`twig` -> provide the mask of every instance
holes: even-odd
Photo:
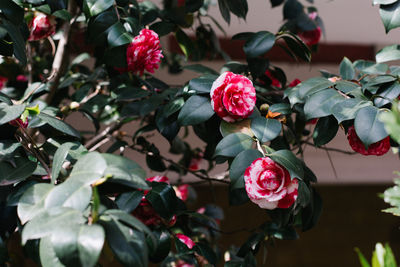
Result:
[[[69,40],[73,23],[75,23],[77,16],[77,5],[75,0],[70,0],[68,6],[68,11],[75,17],[71,21],[67,21],[63,24],[62,29],[63,33],[59,41],[54,59],[52,66],[52,73],[55,73],[52,83],[50,87],[50,91],[45,100],[47,104],[51,103],[55,95],[59,85],[61,77],[62,77],[67,64],[68,58],[68,52],[67,54]]]
[[[95,136],[86,143],[85,146],[88,149],[90,149],[98,143],[102,141],[103,139],[107,138],[108,135],[122,127],[123,123],[124,122],[118,122],[113,125],[108,127],[102,131],[102,132]]]
[[[89,149],[90,152],[94,151],[103,145],[109,142],[112,138],[112,136],[108,135],[107,137],[95,145]]]
[[[212,182],[213,181],[228,184],[230,184],[230,182],[226,180],[220,179],[214,177],[210,177],[207,175],[203,175],[196,171],[191,170],[180,164],[175,162],[172,160],[165,157],[160,154],[156,155],[159,157],[163,160],[171,164],[192,174],[198,178],[203,180]],[[133,145],[128,147],[131,148],[131,149],[143,154],[148,154],[152,152],[146,151],[147,150],[137,148]]]
[[[338,179],[338,177],[333,161],[330,155],[328,150],[325,150],[326,153],[330,163],[333,171],[334,173],[335,178]]]
[[[345,154],[350,155],[358,154],[356,152],[348,151],[340,149],[328,147],[323,146],[325,147],[323,147],[319,148],[327,151],[331,151]],[[310,142],[304,141],[306,142],[302,142],[308,145],[310,145],[314,146],[314,144]]]

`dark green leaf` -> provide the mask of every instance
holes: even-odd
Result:
[[[387,33],[392,29],[396,28],[400,26],[400,1],[397,1],[392,4],[386,5],[380,5],[380,15],[385,28],[386,33]]]
[[[10,20],[13,24],[18,25],[22,23],[24,18],[24,10],[12,0],[3,0],[1,1],[0,2],[0,9],[2,13],[6,16],[6,18]]]
[[[284,115],[288,115],[292,113],[292,111],[290,105],[291,104],[283,103],[276,103],[278,104],[274,104],[269,107],[269,111],[273,112],[277,112],[282,114]]]
[[[243,178],[245,170],[250,166],[253,161],[259,158],[263,157],[263,156],[260,151],[259,151],[255,149],[248,149],[241,152],[237,155],[233,161],[230,166],[229,172],[229,176],[231,181],[231,185],[232,189],[239,188],[244,188],[244,178]]]
[[[152,183],[152,190],[144,197],[150,202],[152,206],[161,217],[168,220],[174,215],[177,203],[177,198],[174,189],[169,185],[165,183]]]
[[[206,121],[211,118],[214,112],[211,106],[210,100],[206,97],[195,95],[190,97],[182,108],[178,116],[178,121],[180,125],[195,125]]]
[[[334,116],[338,122],[339,123],[340,123],[346,120],[351,120],[355,118],[358,111],[360,109],[364,107],[372,105],[372,102],[368,101],[363,101],[359,99],[353,98],[349,98],[351,99],[346,99],[335,104],[331,109],[331,111]]]
[[[3,20],[3,26],[8,32],[13,42],[13,52],[15,57],[19,60],[22,65],[26,65],[27,62],[25,44],[25,40],[20,30],[20,29],[10,22],[6,20]]]
[[[0,161],[2,161],[11,158],[17,150],[21,145],[19,142],[17,142],[9,140],[1,140],[0,143]]]
[[[380,107],[381,107],[389,103],[390,103],[400,95],[400,84],[397,80],[396,82],[392,84],[386,88],[381,92],[376,95],[379,97],[374,98],[374,102],[375,106]]]
[[[71,142],[68,142],[63,144],[59,147],[54,155],[53,160],[52,171],[51,176],[52,184],[54,184],[58,177],[60,171],[62,167],[62,165],[67,157],[70,149],[72,148],[70,147],[76,146],[76,144]]]
[[[227,23],[230,24],[230,17],[231,19],[228,3],[229,0],[218,0],[219,9],[222,16]]]
[[[189,38],[185,32],[180,29],[175,32],[175,36],[180,48],[186,57],[187,58],[191,55],[195,53],[195,48],[194,44],[190,38]]]
[[[122,24],[123,23],[117,22],[109,28],[108,29],[108,34],[107,38],[109,46],[111,47],[115,47],[131,43],[133,39],[132,35],[126,31],[126,30]]]
[[[274,139],[280,134],[282,127],[281,123],[277,120],[273,119],[267,119],[263,117],[256,117],[258,118],[254,118],[251,122],[251,128],[253,132],[257,138],[259,140],[263,143],[270,141]]]
[[[209,94],[210,93],[213,82],[217,79],[217,76],[215,75],[206,75],[208,76],[204,76],[190,80],[189,84],[189,88],[196,91],[197,92],[201,93],[205,93]]]
[[[143,196],[143,192],[139,191],[135,191],[131,192],[128,192],[120,194],[116,199],[116,203],[119,209],[120,209],[128,213],[132,212],[138,206],[141,201]]]
[[[218,144],[215,150],[215,152],[214,156],[234,157],[244,150],[249,149],[250,149],[253,143],[253,141],[252,137],[246,134],[240,133],[232,133],[223,138]]]
[[[296,178],[303,179],[304,174],[303,165],[302,161],[297,158],[291,151],[287,150],[280,150],[269,154],[268,155],[272,160],[278,163],[288,170],[289,173],[292,179]]]
[[[311,95],[315,93],[328,88],[334,84],[325,78],[320,77],[316,77],[307,80],[303,82],[299,85],[299,96],[302,100],[303,99],[307,96]]]
[[[170,33],[173,32],[176,26],[175,24],[170,22],[165,21],[161,21],[155,23],[150,26],[150,29],[154,31],[161,37]]]
[[[400,58],[400,45],[390,45],[392,46],[387,46],[380,50],[376,55],[376,61],[379,63],[396,60],[399,60]]]
[[[359,110],[356,116],[354,124],[356,132],[358,136],[365,145],[368,146],[383,139],[388,136],[388,134],[385,129],[383,123],[378,118],[383,111],[373,106],[368,106]]]
[[[315,118],[328,116],[332,114],[332,108],[335,104],[344,100],[345,98],[339,94],[336,90],[332,89],[327,89],[314,94],[306,101],[304,108],[304,112],[307,120]]]
[[[283,10],[284,19],[294,19],[302,13],[304,13],[302,4],[296,0],[287,0],[284,5]]]
[[[18,157],[14,159],[15,168],[13,165],[12,165],[6,162],[0,162],[0,186],[3,186],[13,184],[21,181],[30,176],[35,170],[37,166],[37,163],[30,160],[26,158],[20,157]]]
[[[84,0],[83,7],[83,9],[87,18],[90,18],[91,16],[95,16],[101,13],[111,7],[114,3],[114,1],[112,0]]]
[[[346,80],[351,80],[355,78],[355,70],[353,65],[351,61],[346,57],[344,57],[341,63],[339,69],[341,77]]]
[[[80,138],[80,133],[68,124],[63,121],[56,118],[52,116],[45,114],[43,112],[36,116],[39,118],[43,121],[47,123],[54,128],[68,135],[75,137]]]
[[[241,18],[246,19],[246,16],[248,11],[248,7],[247,0],[229,0],[225,2],[229,5],[228,6],[230,11],[238,17]]]
[[[335,117],[331,116],[327,116],[319,119],[315,128],[314,127],[313,137],[314,145],[318,147],[326,144],[332,140],[336,135],[339,127],[338,123],[335,118]]]
[[[270,32],[266,31],[262,31],[255,33],[245,44],[243,48],[245,53],[249,57],[257,57],[262,55],[269,51],[273,46],[275,43],[275,35]]]
[[[0,103],[0,125],[4,124],[15,119],[20,117],[20,115],[24,112],[25,108],[25,105],[8,105],[5,103]]]

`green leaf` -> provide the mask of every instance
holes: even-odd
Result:
[[[65,9],[61,9],[59,10],[58,10],[51,14],[53,15],[53,16],[61,19],[66,21],[70,21],[72,18],[71,14]]]
[[[385,252],[384,259],[385,267],[394,267],[398,266],[395,259],[394,255],[390,246],[388,245],[390,244],[385,244]]]
[[[62,264],[56,255],[53,246],[51,242],[51,236],[40,238],[39,249],[40,262],[43,267],[63,267],[66,266]]]
[[[240,133],[232,133],[223,138],[218,144],[215,150],[214,158],[216,156],[234,157],[244,150],[249,149],[250,149],[253,143],[253,141],[252,137],[246,134]]]
[[[339,128],[338,122],[336,121],[335,117],[331,116],[327,116],[319,119],[315,128],[314,127],[313,137],[314,145],[318,147],[319,147],[326,144],[332,140],[336,135]]]
[[[18,157],[14,159],[15,168],[13,165],[12,165],[6,162],[0,162],[0,186],[3,186],[13,184],[21,181],[30,176],[35,170],[37,166],[37,163],[30,160],[26,158],[20,157]]]
[[[213,82],[217,79],[217,76],[215,75],[207,75],[205,76],[204,76],[190,80],[189,84],[189,88],[199,93],[205,93],[209,94],[210,93]]]
[[[359,110],[364,107],[373,105],[372,104],[372,102],[368,101],[363,101],[359,99],[353,98],[349,99],[346,99],[335,104],[331,109],[332,113],[338,122],[339,123],[340,123],[346,120],[351,120],[355,118],[358,111]]]
[[[381,4],[382,5],[388,5],[393,3],[399,0],[373,0],[373,5]]]
[[[248,12],[248,7],[247,0],[229,0],[225,2],[229,5],[228,6],[230,11],[238,17],[241,18],[246,19],[246,16]]]
[[[187,36],[187,34],[180,29],[179,29],[175,32],[175,36],[179,46],[186,57],[187,58],[194,53],[195,53],[195,48],[194,44],[191,39]]]
[[[22,145],[18,142],[17,142],[10,140],[1,140],[0,143],[0,161],[2,161],[11,158],[17,150]]]
[[[95,266],[97,262],[103,247],[105,237],[105,233],[102,227],[98,225],[76,225],[64,225],[63,230],[53,232],[51,239],[52,246],[57,256],[61,261],[61,262],[67,266]]]
[[[397,78],[395,76],[389,75],[379,75],[381,76],[377,76],[368,81],[368,84],[367,82],[366,87],[371,87],[375,86],[379,85],[378,86],[386,83],[390,83],[396,80]]]
[[[76,144],[71,142],[68,142],[63,144],[59,147],[54,155],[53,159],[52,170],[51,178],[52,184],[54,184],[58,177],[60,171],[62,167],[62,165],[67,157],[71,148],[71,147],[76,146]]]
[[[269,111],[274,112],[278,112],[284,115],[288,115],[292,113],[292,111],[290,105],[291,104],[283,103],[276,103],[278,104],[274,104],[269,107]]]
[[[216,71],[208,67],[201,64],[194,64],[190,65],[187,65],[182,68],[193,71],[198,73],[205,74],[215,75],[219,75],[220,74]],[[209,89],[208,92],[210,91]]]
[[[7,19],[9,19],[13,24],[18,25],[22,23],[24,18],[24,10],[12,0],[3,0],[1,1],[0,2],[0,9]]]
[[[345,56],[340,64],[340,65],[339,69],[341,77],[346,80],[351,80],[355,78],[355,69],[351,61],[346,57]]]
[[[211,105],[210,100],[206,97],[199,96],[197,95],[193,95],[187,100],[185,104],[182,108],[178,116],[178,121],[180,125],[195,125],[206,121],[213,116],[214,112]]]
[[[225,137],[230,134],[233,133],[240,132],[248,135],[252,137],[255,135],[251,129],[251,119],[246,119],[244,120],[238,121],[233,123],[229,123],[225,121],[222,120],[220,126],[220,131],[222,136]]]
[[[104,172],[105,176],[112,175],[111,181],[119,183],[128,184],[136,188],[141,189],[148,189],[148,185],[145,181],[146,172],[138,164],[131,160],[127,158],[120,156],[112,154],[102,154],[101,156],[105,159],[107,166]]]
[[[120,46],[131,43],[133,39],[132,35],[126,31],[126,30],[120,21],[108,28],[108,33],[107,38],[109,47],[115,47]]]
[[[301,83],[298,88],[299,88],[299,96],[302,100],[303,99],[307,96],[311,95],[322,90],[324,90],[328,88],[334,84],[325,78],[320,77],[316,77],[307,80]]]
[[[101,154],[97,152],[90,152],[79,158],[72,171],[68,180],[75,180],[84,184],[89,185],[101,178],[105,175],[105,171],[107,168],[107,162]]]
[[[129,213],[136,209],[136,208],[139,204],[141,201],[143,196],[143,192],[139,191],[132,191],[134,192],[129,192],[123,193],[118,196],[115,201],[119,209],[120,209],[128,213]]]
[[[304,175],[303,165],[302,161],[297,158],[291,151],[287,150],[280,150],[269,154],[268,155],[272,160],[278,163],[288,170],[289,173],[292,179],[296,178],[303,179]]]
[[[150,29],[156,32],[159,36],[160,37],[164,36],[174,31],[176,25],[173,23],[165,21],[158,21],[160,22],[153,23],[150,27]]]
[[[304,112],[307,120],[315,118],[328,116],[332,114],[332,107],[339,102],[343,101],[345,98],[339,94],[336,90],[332,89],[327,89],[314,94],[306,101],[304,108]]]
[[[36,116],[39,118],[43,121],[47,123],[54,128],[68,135],[75,137],[80,138],[80,133],[68,124],[63,121],[56,118],[52,116],[45,114],[43,112]]]
[[[398,108],[398,104],[397,103],[393,105],[392,106],[392,111],[388,112],[384,112],[380,114],[379,118],[384,124],[386,130],[390,135],[396,142],[400,143],[400,113]]]
[[[377,64],[374,62],[372,61],[358,60],[353,63],[354,67],[360,71],[361,73],[374,74],[385,74],[388,70],[389,69],[387,65],[385,64]]]
[[[360,248],[355,248],[355,252],[356,252],[359,258],[360,263],[362,267],[371,267],[367,260],[359,249]]]
[[[386,33],[387,33],[392,29],[396,28],[400,26],[400,1],[397,1],[392,4],[386,5],[380,5],[380,15],[385,28]]]
[[[392,46],[387,46],[377,52],[376,57],[376,61],[379,63],[390,61],[399,60],[400,58],[400,45],[390,45]]]
[[[24,224],[28,221],[32,219],[38,214],[44,210],[44,202],[47,196],[53,188],[54,186],[50,184],[38,183],[28,188],[24,194],[23,194],[19,200],[17,210],[18,216],[22,224]]]
[[[84,12],[86,17],[89,18],[92,16],[95,16],[101,13],[111,7],[114,3],[114,1],[112,0],[84,0],[83,7]]]
[[[0,103],[0,125],[4,124],[17,118],[19,118],[24,111],[25,109],[25,105],[8,105],[5,103]]]
[[[269,51],[273,46],[275,43],[275,35],[270,32],[266,31],[262,31],[255,33],[245,44],[243,48],[247,56],[251,58],[257,57],[262,55]]]
[[[356,116],[354,124],[356,132],[358,136],[365,146],[368,146],[383,139],[389,135],[385,130],[383,122],[378,119],[379,115],[384,112],[373,106],[368,106],[359,110]]]
[[[90,202],[92,195],[92,190],[91,186],[79,181],[77,181],[78,177],[74,176],[75,179],[69,179],[63,183],[57,186],[50,192],[46,198],[45,203],[45,208],[47,209],[55,207],[68,207],[72,208],[76,210],[83,211],[87,208]]]
[[[383,90],[383,91],[378,93],[377,96],[380,96],[375,98],[374,97],[374,102],[375,106],[380,107],[381,107],[392,102],[394,100],[400,95],[400,84],[397,80],[396,82],[392,84]]]
[[[13,43],[13,52],[15,57],[19,60],[22,65],[26,65],[27,62],[25,44],[25,40],[19,28],[10,22],[4,19],[2,22],[3,22],[3,26],[7,31],[10,36]]]
[[[244,188],[244,174],[246,169],[250,166],[253,161],[259,158],[263,157],[262,153],[259,151],[255,149],[248,149],[239,153],[232,162],[229,169],[229,175],[231,182],[232,189],[233,188]]]
[[[82,224],[85,220],[80,211],[69,208],[63,207],[57,207],[52,209],[43,211],[38,214],[24,226],[22,233],[22,244],[24,245],[28,240],[41,238],[52,234],[55,232],[62,231],[66,224],[67,225]]]
[[[150,202],[152,206],[161,217],[168,220],[174,215],[177,203],[177,198],[174,189],[169,185],[165,183],[152,183],[152,190],[144,197]]]
[[[225,21],[229,24],[230,24],[230,19],[231,19],[229,7],[228,1],[230,0],[218,0],[219,9],[222,16]]]
[[[282,129],[282,125],[281,124],[278,120],[272,119],[267,119],[263,117],[257,117],[251,121],[251,128],[258,140],[259,140],[263,143],[270,141],[276,138],[280,133]]]

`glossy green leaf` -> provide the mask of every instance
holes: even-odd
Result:
[[[52,116],[45,114],[43,112],[36,116],[39,118],[43,121],[47,123],[54,128],[68,135],[78,138],[80,138],[80,133],[68,124],[63,121],[56,118]]]
[[[399,0],[373,0],[373,5],[381,4],[382,5],[388,5],[393,3]]]
[[[225,3],[227,3],[230,11],[238,17],[241,18],[246,19],[246,16],[248,11],[248,7],[247,0],[229,0]]]
[[[291,114],[292,112],[290,105],[291,104],[283,103],[276,103],[278,104],[274,104],[269,107],[269,111],[273,112],[277,112],[282,114],[285,115]]]
[[[37,163],[30,160],[26,158],[20,157],[16,157],[18,158],[14,158],[14,162],[15,166],[11,165],[10,163],[4,162],[0,162],[0,186],[3,186],[13,184],[21,181],[30,176],[35,170],[37,166]]]
[[[6,29],[12,40],[13,44],[13,51],[14,55],[22,65],[26,65],[27,61],[26,55],[25,40],[19,28],[18,27],[7,20],[4,19],[2,22],[3,22],[2,26]]]
[[[0,161],[11,158],[21,145],[19,142],[17,142],[10,140],[1,140],[0,143]]]
[[[267,119],[263,117],[256,117],[258,118],[254,118],[251,122],[251,128],[258,140],[259,140],[263,143],[270,141],[274,139],[280,134],[282,127],[281,123],[277,120],[273,119]]]
[[[393,100],[397,99],[400,94],[400,84],[397,80],[396,82],[392,84],[386,88],[382,89],[384,90],[378,93],[376,98],[374,98],[374,102],[375,106],[380,107],[381,107],[392,102]]]
[[[313,136],[314,145],[318,147],[319,147],[326,144],[332,140],[336,135],[339,128],[339,126],[337,120],[332,116],[328,116],[319,119],[314,129]]]
[[[215,150],[214,156],[234,157],[244,150],[249,149],[250,149],[253,143],[253,141],[252,137],[246,134],[240,133],[232,133],[223,138],[218,144]]]
[[[63,267],[66,266],[62,264],[58,258],[54,250],[53,246],[51,242],[51,236],[47,236],[40,239],[39,250],[40,262],[43,267]]]
[[[256,33],[245,43],[245,44],[243,48],[247,56],[251,58],[253,57],[257,57],[262,55],[269,51],[273,46],[275,43],[275,35],[270,32],[266,31],[261,31]]]
[[[389,135],[385,130],[383,122],[378,119],[379,115],[384,112],[373,106],[368,106],[359,110],[356,116],[354,124],[356,132],[361,141],[367,146],[368,146],[383,139]]]
[[[392,4],[386,5],[380,5],[380,15],[385,28],[386,33],[387,33],[392,29],[396,28],[400,26],[400,1],[397,1]]]
[[[263,157],[262,153],[259,151],[255,149],[248,149],[239,153],[232,162],[230,166],[229,173],[232,188],[244,188],[244,179],[243,177],[246,169],[250,166],[253,161],[259,158]]]
[[[122,24],[123,23],[117,22],[109,28],[108,29],[108,33],[107,37],[108,43],[110,47],[115,47],[131,43],[133,39],[133,36],[129,33],[126,30]]]
[[[132,191],[134,192],[129,192],[123,193],[118,196],[115,201],[119,209],[120,209],[128,213],[129,213],[136,209],[136,208],[139,204],[141,201],[143,196],[143,192],[141,191]]]
[[[9,19],[13,24],[17,25],[23,22],[24,16],[24,10],[12,0],[3,0],[1,1],[0,2],[0,9],[7,19]]]
[[[0,125],[4,124],[15,119],[20,117],[20,115],[24,112],[25,108],[25,105],[8,105],[5,103],[0,103]]]
[[[199,95],[195,95],[190,97],[182,108],[178,116],[178,121],[180,125],[195,125],[206,121],[211,118],[214,113],[210,101],[207,97],[197,96]]]
[[[102,250],[105,238],[105,233],[102,227],[98,225],[76,225],[64,225],[63,230],[53,232],[51,236],[51,241],[54,251],[61,262],[67,266],[95,266]]]
[[[388,112],[382,112],[379,117],[379,121],[380,119],[384,124],[385,129],[396,142],[400,143],[400,114],[398,106],[398,104],[394,104],[396,105],[392,105],[392,111]]]
[[[278,163],[288,170],[289,173],[292,179],[296,178],[303,179],[304,173],[302,161],[297,158],[291,151],[287,150],[279,150],[272,153],[268,154],[268,158],[269,157],[274,161]]]
[[[69,180],[76,180],[83,183],[88,185],[103,177],[105,173],[107,166],[107,162],[101,154],[97,152],[88,153],[80,158],[75,165],[70,175]]]
[[[346,80],[351,80],[355,78],[355,70],[353,65],[351,61],[346,57],[345,56],[340,64],[340,65],[339,69],[341,77]]]
[[[340,123],[346,120],[351,120],[355,118],[358,111],[359,110],[364,107],[373,105],[371,104],[373,103],[369,101],[365,101],[354,98],[349,98],[351,99],[346,99],[337,103],[333,106],[331,110],[333,115],[339,123]]]
[[[114,1],[112,0],[84,0],[83,7],[83,9],[87,18],[90,18],[91,16],[95,16],[101,13],[111,7],[114,3]]]
[[[339,94],[336,90],[332,89],[327,89],[314,94],[306,101],[304,108],[304,112],[307,120],[314,118],[323,117],[328,116],[332,114],[332,107],[336,104],[344,100],[345,98]]]
[[[53,184],[54,184],[57,178],[62,167],[62,165],[67,157],[70,149],[72,148],[70,147],[76,146],[76,144],[71,142],[68,142],[63,144],[59,147],[54,155],[53,160],[52,170],[51,179]]]
[[[229,8],[228,3],[229,0],[218,0],[219,9],[222,16],[225,21],[229,24],[231,19],[230,12]]]
[[[376,55],[376,61],[379,63],[390,61],[399,60],[400,58],[400,45],[390,45],[392,46],[387,46],[380,50]]]
[[[32,219],[39,213],[44,210],[44,203],[47,196],[53,188],[54,186],[50,184],[41,183],[37,183],[28,188],[19,200],[17,210],[18,216],[22,224],[24,224],[28,221]]]
[[[385,64],[378,64],[372,61],[361,60],[357,60],[356,62],[355,60],[353,64],[356,69],[358,69],[361,73],[376,74],[385,74],[388,70],[389,69],[387,65]],[[378,59],[377,57],[377,61],[378,63]]]
[[[24,226],[22,233],[22,244],[25,244],[28,240],[41,238],[52,234],[59,231],[63,231],[64,226],[67,225],[82,224],[85,220],[80,211],[69,208],[63,207],[57,207],[51,209],[42,211],[38,214]]]
[[[334,84],[325,78],[320,77],[316,77],[307,80],[301,83],[298,88],[299,88],[299,97],[302,99],[315,93],[328,88]]]
[[[193,54],[195,53],[195,48],[194,44],[190,38],[189,38],[185,32],[180,29],[175,32],[175,36],[180,48],[186,57],[187,58]]]
[[[204,76],[190,80],[189,84],[189,88],[199,93],[210,93],[213,82],[217,79],[218,76],[214,75],[206,75],[208,76]]]
[[[176,208],[177,202],[177,198],[174,189],[169,185],[165,183],[152,183],[152,190],[145,196],[157,213],[165,219],[170,219],[174,214]]]

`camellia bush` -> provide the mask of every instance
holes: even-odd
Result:
[[[400,116],[396,100],[400,94],[400,66],[389,66],[384,62],[400,59],[400,45],[388,46],[377,53],[376,62],[361,60],[352,62],[344,56],[337,74],[322,72],[322,76],[303,81],[287,81],[284,70],[270,63],[267,53],[275,46],[299,61],[309,62],[323,34],[323,23],[312,0],[269,0],[272,7],[283,6],[283,24],[278,32],[263,31],[238,33],[231,38],[242,42],[246,60],[236,63],[222,50],[216,34],[225,30],[207,11],[216,4],[222,18],[229,24],[232,17],[246,20],[248,0],[166,0],[162,1],[106,0],[1,0],[0,5],[0,175],[0,263],[7,266],[21,266],[24,259],[14,252],[16,240],[23,249],[25,258],[45,266],[110,266],[116,261],[125,266],[148,266],[150,262],[164,266],[212,266],[223,263],[227,266],[256,266],[256,254],[263,243],[276,239],[294,239],[317,224],[322,207],[321,198],[313,187],[318,179],[303,161],[304,145],[325,146],[341,131],[346,132],[350,149],[356,153],[379,156],[399,146]],[[222,208],[210,204],[192,211],[187,203],[196,197],[193,180],[207,184],[220,184],[229,187],[228,202],[235,207],[250,201],[270,218],[253,230],[244,244],[227,251],[219,250],[217,239],[221,235],[220,222],[224,217]],[[380,14],[387,32],[399,26],[400,0],[374,0],[380,7]],[[153,76],[160,67],[178,75],[184,69],[198,72],[198,77],[179,85],[171,85]],[[72,118],[78,113],[84,115],[95,131],[82,131]],[[170,153],[163,154],[150,136],[158,135],[168,141]],[[221,70],[212,69],[197,62],[211,59],[222,59],[226,61]],[[142,154],[148,166],[139,166],[134,159],[126,157],[127,150]],[[217,178],[210,174],[217,164],[226,164],[227,172]],[[191,133],[204,142],[194,145],[185,140]],[[171,40],[177,43],[181,51],[168,50],[166,44]],[[167,173],[176,172],[180,179],[168,179]],[[154,170],[158,175],[147,175],[144,168]],[[121,128],[134,130],[128,133]]]

